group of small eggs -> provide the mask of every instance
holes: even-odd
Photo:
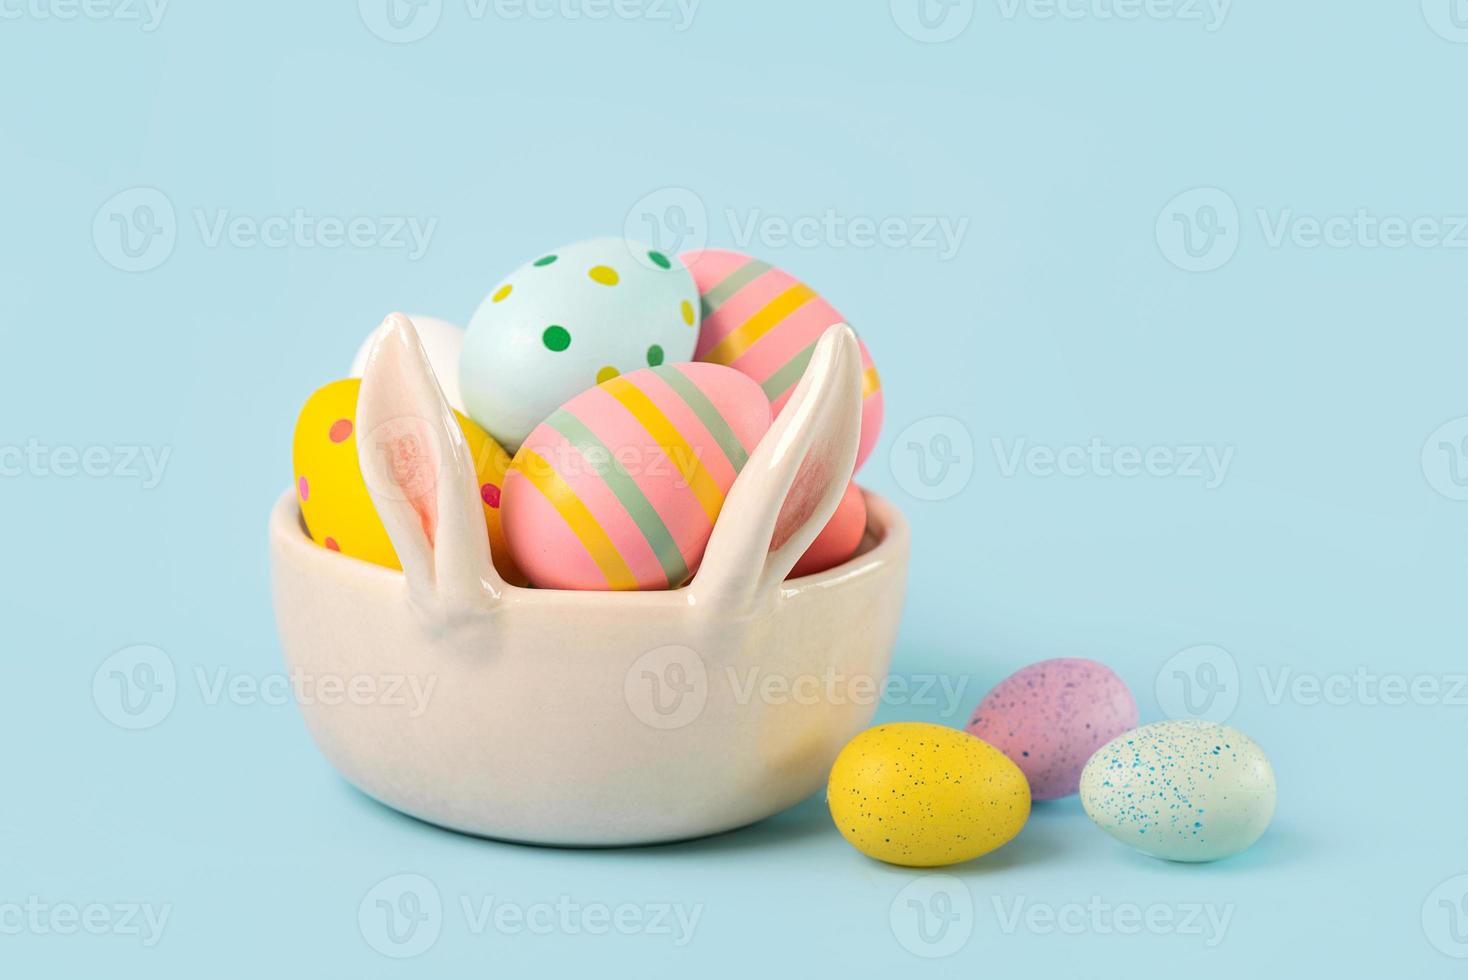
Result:
[[[1010,842],[1027,823],[1032,800],[1052,800],[1079,793],[1086,815],[1109,835],[1149,855],[1178,862],[1208,862],[1245,851],[1261,837],[1275,813],[1276,781],[1267,756],[1255,742],[1233,728],[1207,721],[1165,721],[1138,727],[1138,705],[1124,682],[1106,666],[1088,659],[1062,658],[1031,664],[1002,681],[983,698],[963,731],[933,723],[898,723],[877,726],[859,734],[839,753],[829,777],[827,799],[836,827],[853,846],[868,856],[900,866],[933,867],[968,861]]]
[[[494,564],[504,579],[517,585],[580,590],[678,589],[695,573],[724,500],[740,470],[795,388],[824,329],[845,319],[803,282],[759,259],[729,251],[705,250],[672,256],[625,239],[600,239],[566,246],[534,257],[490,289],[466,329],[424,316],[411,319],[474,459]],[[369,496],[358,462],[357,396],[371,338],[367,338],[350,378],[315,391],[299,414],[294,439],[294,469],[303,520],[312,538],[326,549],[396,569],[401,565]],[[791,574],[812,574],[845,562],[859,547],[867,521],[864,497],[852,482],[834,515]],[[870,453],[882,423],[882,392],[869,353],[863,343],[863,406],[857,468]]]

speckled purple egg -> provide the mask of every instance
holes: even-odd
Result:
[[[1132,694],[1121,679],[1104,664],[1081,658],[1059,658],[1036,662],[1012,674],[993,688],[976,708],[965,730],[1000,749],[1026,774],[1034,800],[1056,799],[1076,793],[1084,766],[1097,748],[1138,725],[1138,709]]]

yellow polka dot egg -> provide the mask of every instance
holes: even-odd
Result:
[[[1024,773],[997,748],[966,732],[940,725],[921,723],[897,723],[878,726],[860,733],[846,745],[836,759],[829,778],[827,800],[835,824],[847,841],[867,856],[892,864],[915,867],[936,867],[968,861],[1004,845],[1018,834],[1030,814],[1031,794]]]
[[[490,289],[468,324],[459,366],[460,387],[467,413],[505,447],[517,450],[531,431],[565,402],[590,387],[636,369],[692,361],[699,334],[699,294],[691,273],[677,257],[620,237],[581,242],[542,253]]]
[[[400,562],[371,499],[358,462],[356,411],[360,379],[345,379],[319,388],[307,401],[299,415],[294,435],[293,460],[297,494],[303,520],[312,539],[326,549],[393,569],[401,569]],[[467,417],[454,412],[474,462],[495,567],[506,581],[522,585],[528,582],[511,560],[501,525],[501,493],[511,458],[487,433]]]

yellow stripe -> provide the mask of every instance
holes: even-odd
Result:
[[[814,296],[813,290],[803,284],[797,283],[778,295],[746,321],[726,336],[702,359],[727,366],[741,356],[771,329],[803,305]]]
[[[862,395],[863,399],[880,390],[881,386],[880,380],[876,371],[875,367],[869,367],[863,373],[863,382]]]
[[[603,383],[602,387],[622,404],[652,437],[679,472],[696,497],[711,523],[715,522],[722,507],[724,497],[722,491],[685,438],[647,395],[623,376]]]
[[[546,460],[529,448],[525,448],[515,456],[513,468],[522,473],[546,498],[565,521],[602,572],[610,588],[614,590],[634,590],[638,587],[635,578],[614,544],[587,507]]]

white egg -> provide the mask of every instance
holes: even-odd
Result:
[[[466,415],[459,387],[459,361],[465,333],[464,329],[440,319],[421,315],[409,315],[423,345],[431,367],[450,407]],[[361,378],[375,331],[362,344],[354,358],[349,377]]]
[[[1168,860],[1187,862],[1213,861],[1239,853],[1258,841],[1271,821],[1276,801],[1276,781],[1271,765],[1261,747],[1236,729],[1205,721],[1165,721],[1143,726],[1118,736],[1097,750],[1081,772],[1080,795],[1086,814],[1113,837],[1145,853]]]
[[[531,431],[565,401],[608,378],[649,366],[691,361],[699,334],[699,296],[693,278],[681,261],[634,242],[615,238],[583,242],[547,252],[513,272],[490,291],[469,323],[460,362],[460,385],[467,413],[510,451],[517,449]]]

